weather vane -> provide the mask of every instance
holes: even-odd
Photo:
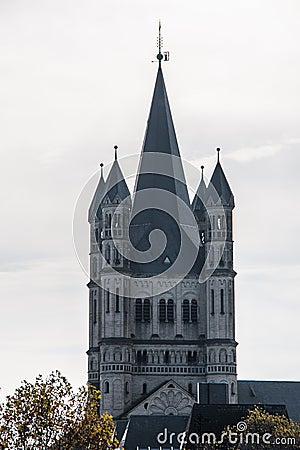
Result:
[[[161,22],[159,19],[159,34],[157,38],[157,46],[159,51],[158,52],[157,57],[156,57],[159,63],[159,67],[161,67],[161,61],[169,61],[169,53],[168,51],[162,52],[161,50],[163,46],[163,38],[161,35]],[[153,61],[151,62],[155,62],[157,61]]]

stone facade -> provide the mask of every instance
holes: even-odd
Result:
[[[202,252],[201,270],[212,272],[206,281],[199,280],[199,271],[192,270],[183,277],[164,277],[163,272],[153,279],[148,273],[148,278],[135,272],[128,256],[129,240],[128,230],[133,202],[116,159],[106,182],[101,178],[98,188],[102,193],[96,192],[89,215],[90,231],[90,262],[91,280],[89,284],[89,329],[88,380],[102,390],[101,410],[107,410],[118,418],[133,410],[138,414],[178,414],[189,411],[196,396],[197,382],[223,382],[228,384],[228,403],[237,403],[237,376],[235,328],[233,250],[232,211],[234,207],[233,197],[219,161],[207,189],[202,178],[203,201],[198,209],[195,198],[192,207],[200,237],[199,248]],[[168,257],[164,256],[164,264],[170,264]],[[144,408],[146,398],[149,409]],[[175,408],[181,403],[182,407]]]

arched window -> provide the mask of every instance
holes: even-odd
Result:
[[[150,322],[150,300],[148,299],[144,299],[143,308],[143,320],[146,322]]]
[[[136,361],[137,363],[141,363],[142,361],[142,354],[141,350],[138,350],[136,354]]]
[[[193,322],[197,322],[198,317],[196,316],[198,315],[197,312],[197,302],[194,298],[191,302],[191,321]]]
[[[98,276],[97,275],[97,259],[95,258],[93,258],[92,265],[92,272],[94,277]]]
[[[224,228],[224,215],[220,216],[218,216],[217,220],[217,224],[218,230],[220,230]]]
[[[224,308],[224,289],[221,289],[220,294],[220,313],[223,314],[225,313]]]
[[[231,395],[235,395],[236,394],[235,389],[235,384],[233,381],[231,384]]]
[[[197,362],[197,351],[188,351],[187,356],[187,360],[188,364],[193,364]]]
[[[120,312],[120,303],[119,288],[116,289],[115,302],[115,310],[116,312]]]
[[[114,216],[114,225],[116,228],[120,228],[121,226],[121,215],[119,213],[115,213]]]
[[[109,383],[107,380],[104,384],[104,393],[107,394],[108,394],[110,390]]]
[[[212,216],[212,228],[214,231],[215,227],[215,216]]]
[[[139,298],[140,299],[136,299],[136,306],[135,313],[136,321],[141,322],[141,321],[146,322],[150,322],[151,316],[151,304],[150,299],[145,299],[143,300]]]
[[[160,299],[159,304],[159,318],[160,322],[165,322],[166,320],[166,303],[165,299]]]
[[[167,308],[167,321],[170,322],[174,322],[174,301],[172,299],[168,299]]]
[[[209,362],[212,363],[216,362],[215,352],[212,350],[210,350],[209,355]]]
[[[143,383],[142,388],[142,394],[147,394],[147,384],[145,383]]]
[[[95,298],[93,301],[93,322],[96,323],[97,321],[97,301]]]
[[[109,264],[110,262],[110,245],[107,245],[105,249],[105,259]]]
[[[222,363],[227,363],[227,351],[225,349],[221,349],[220,351],[219,358],[219,362]]]
[[[233,362],[236,362],[236,354],[234,349],[232,349],[232,358]]]
[[[125,394],[128,395],[129,393],[129,384],[127,381],[125,384]]]
[[[211,314],[214,314],[215,312],[215,302],[214,293],[214,289],[211,289]]]
[[[105,216],[105,227],[108,228],[109,224],[108,226],[109,222],[109,213],[106,213]]]
[[[142,357],[142,362],[146,364],[148,361],[147,350],[143,350]]]
[[[183,305],[182,314],[183,322],[188,323],[189,321],[189,302],[186,298],[184,301],[183,299]]]
[[[141,322],[142,320],[142,302],[141,298],[137,298],[136,300],[135,311],[135,315],[136,321]]]
[[[193,394],[193,387],[192,383],[189,383],[188,386],[188,390],[189,394]]]
[[[116,265],[120,265],[121,260],[120,259],[120,254],[117,248],[115,248],[114,251],[114,264]]]
[[[106,227],[105,234],[106,236],[110,236],[111,234],[111,213],[106,213],[105,216],[105,229]]]
[[[168,350],[166,352],[165,350],[164,357],[164,361],[166,364],[170,363],[170,354]]]
[[[110,292],[108,291],[106,291],[106,313],[109,313],[110,311]]]

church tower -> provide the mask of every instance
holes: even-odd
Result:
[[[119,164],[115,146],[115,159],[105,182],[102,174],[89,210],[90,236],[89,329],[88,372],[89,381],[102,390],[101,410],[107,410],[117,417],[163,414],[188,415],[196,398],[198,383],[224,383],[227,387],[227,402],[237,403],[235,329],[232,218],[234,199],[220,162],[218,148],[218,161],[207,187],[203,175],[194,199],[190,202],[185,177],[161,66],[163,55],[159,49],[159,64],[134,192],[131,196]]]

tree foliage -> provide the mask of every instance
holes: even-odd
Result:
[[[295,422],[283,415],[276,414],[272,414],[266,411],[262,407],[256,406],[253,409],[249,410],[248,415],[239,424],[244,424],[245,428],[243,431],[239,426],[228,426],[223,432],[223,442],[217,442],[213,444],[206,444],[200,447],[203,450],[225,449],[228,450],[261,450],[265,449],[288,450],[300,449],[300,424]]]
[[[13,395],[7,397],[6,402],[0,406],[0,449],[15,450],[43,450],[47,449],[60,450],[100,450],[113,449],[117,447],[117,441],[115,437],[115,428],[112,416],[106,413],[99,416],[98,412],[99,406],[100,392],[91,385],[81,387],[78,392],[74,392],[70,383],[59,371],[55,371],[44,379],[41,375],[37,376],[34,383],[23,381],[20,387],[16,389]]]

